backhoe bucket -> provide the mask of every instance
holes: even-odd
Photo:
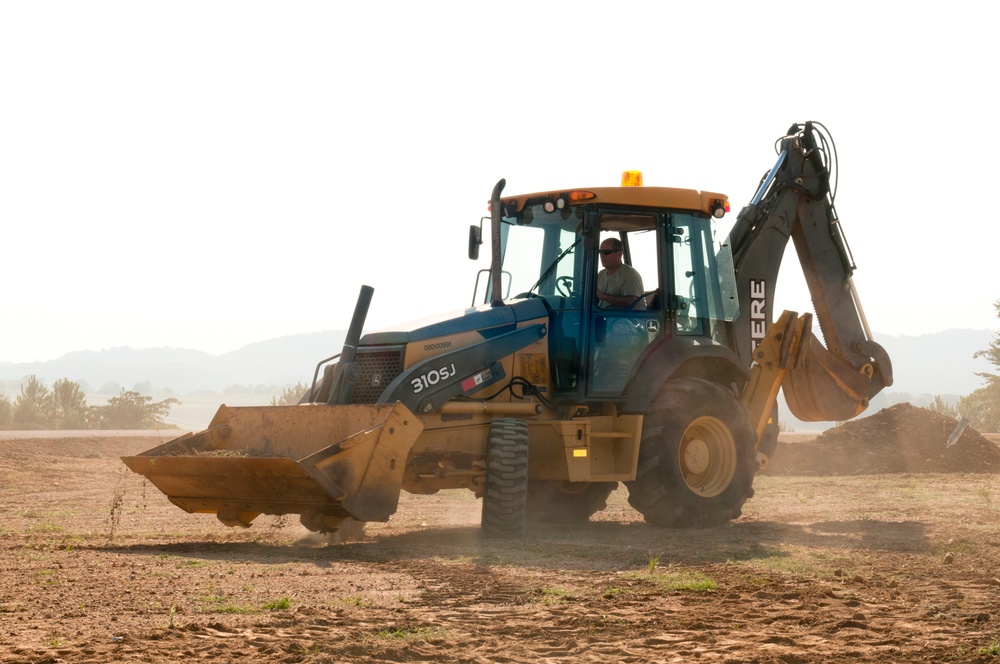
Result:
[[[295,406],[221,407],[205,431],[186,435],[135,456],[121,458],[131,470],[144,476],[176,505],[189,512],[215,513],[225,524],[247,526],[258,514],[299,514],[304,525],[315,531],[331,531],[346,517],[362,521],[385,521],[396,510],[407,456],[424,426],[404,405],[342,405],[308,404]]]
[[[842,421],[857,416],[867,408],[871,382],[874,369],[870,363],[857,369],[834,356],[813,334],[809,333],[802,342],[803,346],[796,363],[788,372],[781,386],[790,411],[801,421]]]

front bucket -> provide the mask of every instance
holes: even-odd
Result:
[[[404,405],[311,405],[220,408],[207,430],[194,434],[188,434],[136,456],[121,458],[131,470],[144,476],[176,505],[189,512],[214,513],[226,524],[247,526],[258,514],[300,514],[303,523],[314,530],[331,530],[347,516],[360,521],[386,521],[396,509],[407,457],[424,425]]]

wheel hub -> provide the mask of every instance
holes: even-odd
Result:
[[[690,473],[697,474],[702,474],[709,467],[710,459],[710,452],[707,444],[702,439],[693,439],[688,441],[684,449],[684,466]]]
[[[720,495],[727,489],[735,476],[737,464],[737,452],[734,437],[725,423],[715,417],[703,416],[693,421],[684,433],[679,450],[679,460],[681,473],[686,484],[691,491],[703,497],[710,498]]]

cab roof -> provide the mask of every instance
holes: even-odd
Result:
[[[720,193],[667,187],[622,186],[618,187],[598,187],[550,191],[510,196],[501,196],[501,200],[506,210],[521,211],[526,205],[542,203],[547,200],[555,201],[562,198],[572,205],[600,203],[615,205],[658,208],[680,209],[703,212],[711,216],[720,205],[727,210],[729,206],[728,197]]]

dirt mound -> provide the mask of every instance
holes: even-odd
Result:
[[[903,402],[866,417],[848,422],[827,431],[808,442],[780,443],[766,474],[817,475],[841,475],[895,473],[1000,473],[1000,447],[967,426],[954,444],[948,447],[946,443],[960,422],[953,418]]]

